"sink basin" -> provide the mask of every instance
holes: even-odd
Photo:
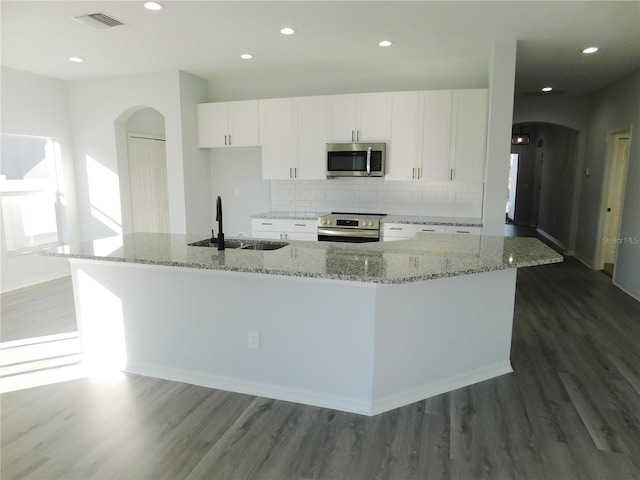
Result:
[[[263,250],[274,250],[282,248],[289,244],[286,242],[256,240],[227,239],[224,243],[225,249]],[[207,239],[199,241],[188,244],[191,246],[217,248],[217,239],[212,240],[210,239]]]

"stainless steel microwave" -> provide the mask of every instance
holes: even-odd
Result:
[[[327,146],[327,178],[342,177],[383,177],[385,172],[386,143],[329,143]]]

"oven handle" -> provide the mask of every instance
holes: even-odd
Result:
[[[344,229],[330,228],[318,227],[318,235],[337,237],[364,238],[379,238],[379,230],[370,230],[348,229]]]
[[[370,145],[367,150],[367,154],[366,161],[367,175],[371,175],[371,156],[372,148]]]

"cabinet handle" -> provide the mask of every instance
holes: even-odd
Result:
[[[225,135],[224,138],[224,145],[227,146],[227,135]]]
[[[292,168],[290,167],[289,171],[290,169],[290,175],[289,176],[291,180],[292,176]]]
[[[230,134],[229,135],[229,146],[233,145],[232,144],[232,138]]]
[[[470,231],[460,230],[456,230],[456,233],[470,233]]]
[[[415,179],[416,175],[416,169],[417,168],[413,167],[412,172],[412,179]]]
[[[356,142],[359,142],[359,132],[360,134],[359,130],[356,130]]]
[[[403,229],[400,227],[391,227],[388,229],[392,230],[396,230],[400,231]]]
[[[355,132],[353,129],[352,131],[351,134],[352,132],[351,139],[353,143],[355,140]]]
[[[433,229],[423,229],[420,231],[427,232],[435,232],[435,230]]]
[[[273,225],[272,223],[268,222],[263,222],[260,224],[265,225]]]
[[[297,167],[294,167],[294,178],[297,178]]]
[[[454,168],[450,169],[450,181],[454,180],[453,179],[454,169],[452,169]]]
[[[306,226],[306,224],[297,223],[293,225],[297,226],[302,227]]]

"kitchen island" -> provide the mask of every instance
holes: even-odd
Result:
[[[86,362],[95,366],[118,359],[125,371],[215,388],[372,415],[513,371],[509,360],[517,268],[559,262],[563,257],[536,239],[442,234],[424,234],[406,241],[353,244],[295,241],[277,250],[214,249],[187,245],[206,236],[194,236],[140,233],[52,249],[45,254],[70,258],[79,328]]]

